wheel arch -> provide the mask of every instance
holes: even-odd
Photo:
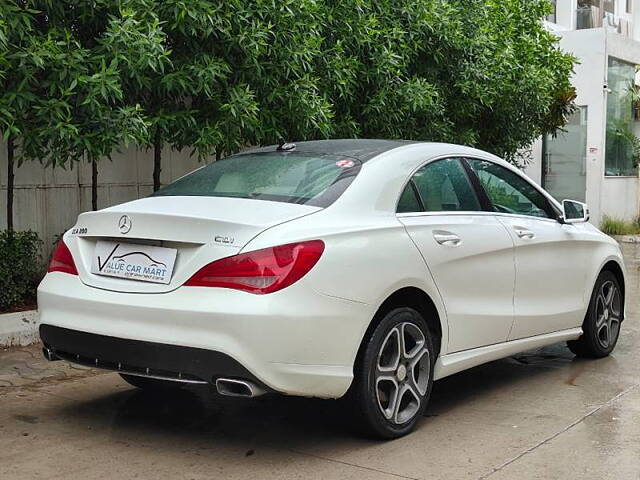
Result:
[[[356,356],[354,364],[354,370],[361,360],[366,341],[371,335],[373,331],[380,322],[386,313],[395,308],[404,307],[412,308],[419,312],[424,318],[435,341],[436,360],[442,350],[443,332],[444,325],[440,314],[433,299],[423,290],[417,287],[410,286],[401,288],[388,295],[384,301],[380,304],[368,326],[361,340]]]

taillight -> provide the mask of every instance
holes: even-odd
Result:
[[[63,240],[60,240],[54,252],[48,268],[48,272],[55,272],[55,271],[78,275],[78,273],[71,253]]]
[[[240,254],[215,261],[205,266],[192,276],[184,285],[189,286],[197,286],[218,287],[236,289],[258,294],[265,294],[275,292],[293,284],[309,272],[318,261],[324,250],[324,244],[320,239],[283,245]]]

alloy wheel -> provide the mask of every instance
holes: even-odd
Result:
[[[409,322],[403,322],[393,327],[384,339],[378,352],[375,373],[375,386],[376,398],[379,409],[387,420],[395,424],[402,424],[411,420],[420,409],[420,405],[429,385],[430,367],[430,356],[427,348],[424,334],[416,324]]]
[[[621,298],[620,293],[613,281],[605,281],[601,286],[598,292],[595,311],[596,315],[596,336],[602,348],[607,349],[610,345],[616,341],[619,332],[621,312]]]

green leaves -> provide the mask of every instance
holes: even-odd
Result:
[[[515,161],[518,151],[531,143],[539,136],[564,124],[572,109],[573,91],[569,81],[575,59],[557,49],[557,39],[543,28],[541,18],[549,8],[547,0],[491,0],[451,0],[444,2],[433,0],[402,0],[374,2],[352,0],[326,4],[323,51],[317,67],[328,81],[322,83],[324,94],[335,111],[334,124],[338,135],[356,134],[369,137],[387,137],[464,143],[486,149]]]
[[[562,125],[571,112],[574,93],[569,81],[575,59],[557,49],[557,39],[543,28],[540,18],[548,11],[548,0],[340,0],[230,0],[223,2],[208,0],[0,0],[0,131],[20,137],[19,157],[57,165],[85,159],[94,160],[109,156],[119,145],[132,142],[146,148],[159,143],[179,149],[190,148],[200,157],[236,151],[246,146],[286,140],[360,136],[460,142],[483,148],[511,159],[537,137]]]
[[[24,231],[20,232],[4,230],[0,230],[0,313],[26,303],[31,304],[35,303],[36,289],[39,282],[43,275],[40,256],[41,241],[36,233],[31,231]]]

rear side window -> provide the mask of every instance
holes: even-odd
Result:
[[[403,203],[403,198],[411,196],[408,191],[411,187],[411,181],[415,185],[425,211],[435,212],[440,211],[480,211],[481,207],[472,185],[460,160],[455,158],[434,161],[424,166],[415,173],[401,198],[398,208],[399,213],[401,207],[406,208],[407,202]],[[421,207],[414,211],[423,211]]]
[[[418,198],[416,194],[415,188],[411,181],[405,188],[399,200],[397,209],[397,213],[405,213],[418,212],[423,211],[423,209]]]
[[[331,204],[346,190],[360,170],[361,164],[358,160],[344,156],[280,152],[234,155],[206,166],[158,190],[152,196],[200,196],[245,198],[275,201],[325,207]]]

